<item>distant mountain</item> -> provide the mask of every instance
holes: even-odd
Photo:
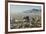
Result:
[[[40,9],[31,9],[34,11],[40,11]]]
[[[25,13],[32,13],[32,10],[27,10],[25,11],[23,12]]]
[[[39,9],[33,9],[31,10],[27,10],[23,12],[25,13],[30,13],[41,12],[41,10]]]

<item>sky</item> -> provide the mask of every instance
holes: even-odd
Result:
[[[40,9],[41,7],[42,6],[37,6],[25,5],[10,5],[10,12],[11,14],[18,13],[22,13],[24,11],[28,10],[32,10],[33,8],[36,9]]]

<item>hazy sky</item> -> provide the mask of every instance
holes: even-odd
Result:
[[[34,9],[32,8],[39,9],[41,8],[41,6],[37,6],[25,5],[10,5],[10,13],[13,13],[11,14],[16,13],[20,13],[24,11]]]

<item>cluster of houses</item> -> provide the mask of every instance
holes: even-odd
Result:
[[[23,20],[16,20],[15,18],[11,17],[10,20],[10,28],[12,28],[13,30],[14,26],[17,26],[13,24],[21,22],[25,23],[28,22],[29,24],[30,21],[29,16],[25,16],[27,17],[23,17]]]
[[[16,20],[16,19],[11,17],[10,20],[11,24],[12,23],[20,21],[29,22],[30,21],[29,16],[25,16],[27,17],[23,17],[23,20]]]

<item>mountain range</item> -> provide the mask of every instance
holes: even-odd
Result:
[[[22,11],[25,13],[32,13],[41,12],[41,10],[39,9],[34,9],[30,10]]]

